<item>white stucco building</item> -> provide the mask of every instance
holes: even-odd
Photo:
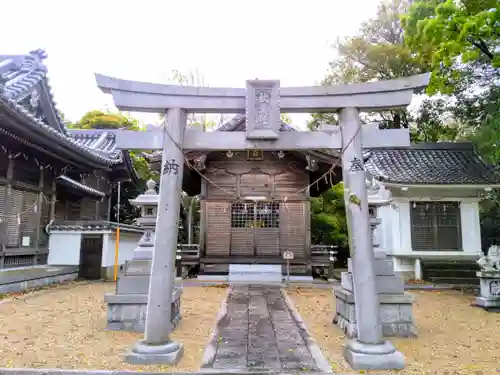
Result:
[[[116,257],[117,223],[90,221],[88,222],[55,222],[48,226],[49,238],[49,248],[48,265],[59,266],[80,266],[80,276],[92,279],[113,279],[115,261],[118,266],[122,266],[133,257],[133,253],[143,233],[143,229],[139,227],[121,224],[117,258]]]
[[[375,232],[376,241],[393,259],[395,271],[400,273],[406,278],[422,279],[422,263],[440,261],[474,262],[482,255],[479,213],[479,203],[484,192],[500,186],[500,174],[491,166],[486,164],[475,151],[471,143],[423,143],[404,148],[394,148],[368,152],[366,159],[366,167],[372,180],[372,186],[369,190],[369,200],[377,205],[377,216],[382,220]]]

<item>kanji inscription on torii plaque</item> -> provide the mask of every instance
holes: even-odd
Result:
[[[247,139],[277,139],[280,125],[279,88],[279,80],[248,80],[246,86],[246,129]]]

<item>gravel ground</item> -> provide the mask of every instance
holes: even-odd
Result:
[[[167,366],[134,366],[123,363],[123,354],[144,334],[138,333],[105,331],[107,308],[103,301],[104,293],[114,291],[114,283],[76,283],[43,291],[35,292],[29,296],[22,296],[12,300],[5,300],[0,303],[0,367],[24,367],[47,368],[157,371],[166,370]],[[167,370],[190,370],[194,371],[198,369],[221,303],[227,292],[226,288],[214,287],[186,287],[182,299],[182,320],[172,337],[185,345],[185,355],[177,366]]]
[[[491,375],[500,373],[500,313],[487,313],[482,309],[469,306],[475,297],[470,294],[452,291],[414,291],[414,316],[418,331],[418,338],[407,339],[399,338],[390,340],[405,355],[407,365],[404,370],[391,372],[400,374],[477,375]],[[309,289],[298,289],[288,292],[311,333],[332,365],[334,372],[349,373],[353,372],[343,358],[341,352],[345,339],[342,331],[331,323],[335,309],[333,296],[331,290]],[[387,371],[365,373],[382,373],[387,375]]]

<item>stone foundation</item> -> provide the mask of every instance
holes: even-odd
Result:
[[[490,312],[500,312],[500,271],[478,271],[477,275],[480,281],[480,296],[477,296],[474,303],[477,306],[481,307]]]
[[[145,326],[148,294],[131,294],[125,295],[105,294],[105,301],[108,305],[107,325],[106,330],[119,330],[137,332],[144,332]],[[182,289],[178,288],[173,292],[171,316],[172,328],[175,329],[181,319],[181,310],[180,312]]]
[[[413,297],[409,294],[405,293],[403,279],[395,275],[393,269],[392,261],[379,252],[374,265],[376,277],[376,286],[379,297],[380,305],[380,315],[384,337],[411,337],[416,336],[416,329],[414,323],[412,308]],[[336,312],[333,323],[338,325],[350,339],[357,337],[356,311],[354,297],[353,276],[351,272],[351,261],[349,258],[348,265],[349,272],[343,272],[341,275],[341,285],[334,287],[333,293],[336,303]]]
[[[118,277],[115,294],[105,294],[105,301],[108,305],[107,330],[118,330],[138,332],[144,332],[145,325],[150,278],[151,260],[132,260],[126,262]],[[171,321],[173,329],[177,326],[181,318],[181,302],[182,288],[177,286],[173,292],[172,299]]]
[[[380,314],[383,333],[384,337],[412,337],[416,336],[416,331],[413,320],[412,307],[412,296],[408,294],[402,295],[380,295]],[[333,324],[337,324],[346,334],[350,338],[354,338],[357,336],[356,323],[356,313],[355,309],[354,296],[351,292],[345,290],[340,286],[334,287],[334,294],[336,301],[336,312]]]

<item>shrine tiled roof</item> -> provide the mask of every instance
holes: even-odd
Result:
[[[123,161],[122,152],[115,150],[111,145],[114,141],[114,136],[106,136],[99,134],[102,139],[95,140],[98,147],[90,142],[91,136],[82,136],[68,131],[57,109],[47,75],[47,69],[43,62],[46,57],[44,50],[31,51],[28,55],[0,55],[0,109],[23,119],[23,125],[35,130],[41,130],[56,143],[62,144],[83,155],[94,162],[104,166],[118,164]],[[46,100],[40,100],[44,94]]]
[[[57,220],[52,220],[46,227],[46,232],[51,233],[57,231],[66,231],[87,232],[104,231],[115,230],[119,227],[121,231],[136,232],[143,233],[145,229],[137,225],[134,225],[105,221],[94,220],[90,221],[79,221]]]
[[[214,131],[230,132],[231,131],[244,131],[246,127],[246,115],[237,115],[227,122],[217,127]],[[290,125],[282,121],[279,131],[295,131],[295,129]]]
[[[64,175],[60,175],[62,176],[57,177],[56,182],[67,186],[76,190],[85,192],[87,196],[88,195],[93,197],[102,198],[106,196],[106,194],[105,193],[98,190],[90,187],[84,184],[70,178]]]
[[[104,130],[79,130],[68,129],[68,135],[80,145],[100,154],[110,159],[122,161],[122,151],[116,148],[116,137],[114,133]]]
[[[453,143],[421,143],[407,147],[372,150],[367,153],[365,164],[367,171],[371,173],[373,177],[382,182],[405,185],[500,185],[500,173],[492,166],[486,163],[474,149],[472,143],[468,142]]]

